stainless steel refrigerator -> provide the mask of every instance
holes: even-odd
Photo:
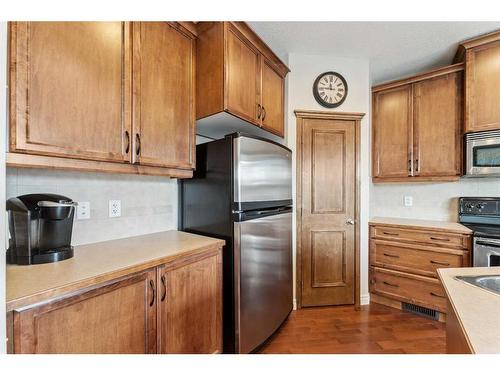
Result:
[[[192,179],[183,180],[180,184],[180,230],[224,239],[226,243],[223,253],[223,336],[224,353],[248,353],[256,350],[280,327],[292,309],[292,186],[291,151],[282,145],[262,138],[235,133],[214,141],[196,146],[196,170]]]

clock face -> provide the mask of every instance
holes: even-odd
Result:
[[[333,72],[326,72],[317,77],[313,85],[313,93],[316,100],[322,106],[329,108],[334,108],[340,106],[346,98],[348,89],[346,80],[339,73]]]

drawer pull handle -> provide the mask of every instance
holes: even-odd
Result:
[[[165,275],[162,275],[161,277],[161,281],[163,289],[163,293],[161,298],[161,302],[163,302],[165,300],[166,296],[166,284]]]
[[[430,263],[438,265],[446,266],[450,266],[450,263],[442,262],[431,260],[430,259]]]
[[[400,233],[385,232],[384,230],[383,234],[387,235],[398,236],[399,234]]]
[[[125,131],[126,143],[125,154],[128,154],[130,149],[130,135],[128,131],[127,130]]]
[[[446,241],[450,241],[450,239],[448,238],[443,238],[435,237],[431,236],[430,238],[431,240]]]
[[[430,295],[436,297],[441,298],[445,298],[447,297],[434,293],[435,292],[430,292]]]
[[[385,281],[383,281],[383,284],[393,287],[394,287],[398,288],[399,286],[400,285],[390,283]]]
[[[395,258],[401,258],[397,255],[389,254],[387,253],[383,253],[384,256]]]
[[[149,304],[150,307],[153,306],[155,299],[155,291],[154,282],[151,280],[150,279],[149,284],[150,288],[152,292],[152,298]]]

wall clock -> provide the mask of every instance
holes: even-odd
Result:
[[[343,76],[336,72],[330,71],[331,72],[326,72],[319,75],[314,82],[313,87],[313,95],[317,102],[321,105],[328,108],[335,108],[341,105],[346,100],[348,89],[347,82]]]

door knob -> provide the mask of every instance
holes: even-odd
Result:
[[[355,224],[355,221],[352,219],[348,219],[346,222],[346,224],[353,225]]]

